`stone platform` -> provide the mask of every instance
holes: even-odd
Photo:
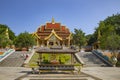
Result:
[[[65,73],[60,72],[62,73],[58,72],[59,73],[55,72],[49,72],[51,73],[46,72],[48,73],[36,74],[30,74],[24,75],[16,79],[17,80],[102,80],[96,77],[91,76],[83,73],[79,74],[73,74],[67,73],[63,72]]]
[[[17,67],[0,67],[0,80],[44,80],[42,79],[47,80],[120,80],[120,68],[114,67],[90,67],[82,68],[81,73],[82,74],[77,75],[79,74],[73,74],[75,75],[68,73],[51,73],[35,74],[31,74],[31,68]]]

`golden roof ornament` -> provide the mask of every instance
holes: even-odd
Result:
[[[55,21],[53,17],[52,18],[52,24],[55,24]]]
[[[5,32],[7,39],[9,39],[9,35],[8,28],[6,30],[6,34]]]

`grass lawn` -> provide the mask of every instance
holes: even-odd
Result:
[[[57,57],[54,58],[54,56],[50,56],[53,54],[46,54],[48,53],[42,55],[43,62],[44,60],[49,62],[45,62],[43,63],[50,64],[50,62],[51,60],[56,59],[56,60],[61,62],[61,64],[69,64],[71,60],[71,56],[68,54],[58,54],[54,55]],[[28,65],[30,66],[28,67],[37,67],[37,63],[39,56],[39,54],[35,53],[34,54],[31,59]]]
[[[37,67],[37,62],[39,57],[40,56],[36,53],[35,52],[31,59],[29,63],[29,67]]]

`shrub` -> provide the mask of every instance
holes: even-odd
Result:
[[[117,67],[120,67],[120,62],[119,60],[116,64]]]

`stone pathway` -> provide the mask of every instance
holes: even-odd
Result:
[[[0,67],[0,80],[14,80],[21,76],[25,75],[31,71],[31,69],[30,68],[18,67]]]
[[[23,62],[24,64],[25,58],[21,55],[24,53],[25,54],[29,53],[27,52],[17,51],[15,52],[10,55],[5,59],[1,62],[0,63],[0,67],[18,67],[22,66]]]
[[[82,74],[77,75],[79,74],[73,74],[75,75],[69,74],[64,74],[66,73],[62,74],[63,73],[59,74],[52,73],[50,74],[51,73],[45,74],[31,74],[31,68],[17,67],[0,67],[0,80],[120,80],[120,68],[114,67],[88,67],[82,68],[81,73]]]
[[[120,68],[116,67],[85,67],[87,68],[83,68],[81,71],[89,75],[94,76],[103,80],[120,80]]]
[[[52,73],[50,74],[51,73],[45,74],[32,74],[30,73],[31,69],[31,68],[15,67],[0,67],[0,80],[120,80],[120,68],[114,67],[90,67],[82,68],[81,73],[82,71],[82,73],[78,75],[79,74],[73,74],[75,75],[69,74],[61,74],[63,73],[59,74]]]
[[[104,62],[103,64],[103,60],[102,62],[98,57],[93,54],[91,53],[93,52],[79,52],[78,54],[85,64],[84,67],[96,67],[107,66]]]
[[[79,74],[63,73],[62,72],[60,73],[56,73],[58,72],[52,73],[46,73],[48,72],[41,74],[30,74],[23,76],[20,77],[15,80],[102,80],[96,77],[91,76],[83,73]]]

